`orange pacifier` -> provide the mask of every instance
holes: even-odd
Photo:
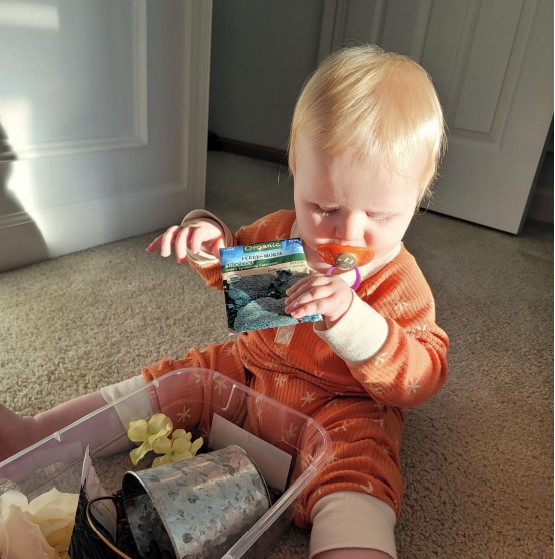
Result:
[[[352,246],[348,246],[336,244],[320,245],[317,249],[317,254],[322,261],[330,265],[325,275],[331,275],[335,267],[341,270],[355,270],[356,278],[354,283],[351,287],[355,290],[360,286],[361,278],[358,267],[366,264],[372,260],[374,254],[372,250],[367,248]]]

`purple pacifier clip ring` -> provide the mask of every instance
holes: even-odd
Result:
[[[360,285],[361,283],[361,276],[358,267],[355,266],[354,269],[356,276],[355,282],[352,284],[351,288],[356,291]],[[331,276],[333,269],[337,267],[335,265],[331,265],[326,272],[326,276]]]

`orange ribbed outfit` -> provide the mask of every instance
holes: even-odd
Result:
[[[213,369],[313,418],[325,427],[332,440],[333,458],[319,473],[307,489],[295,517],[296,523],[301,526],[309,525],[311,510],[319,499],[334,492],[349,491],[369,494],[386,503],[399,515],[403,487],[399,457],[405,408],[422,403],[436,393],[446,380],[448,338],[435,322],[435,308],[431,291],[413,257],[402,245],[392,260],[363,279],[352,306],[357,306],[328,331],[319,323],[303,323],[295,326],[244,332],[229,342],[189,351],[182,360],[166,359],[143,370],[144,379],[148,382],[172,370],[184,367],[197,367]],[[234,244],[248,244],[294,237],[295,211],[280,210],[240,229],[234,236]],[[260,410],[247,410],[247,429],[271,442],[282,439],[282,434],[273,433],[273,421]],[[170,389],[159,393],[152,405],[176,419],[182,411],[172,403],[179,395],[179,386]],[[221,269],[219,263],[199,266],[191,262],[208,285],[221,289]],[[373,332],[379,330],[385,338],[377,350],[365,355],[365,345],[373,347]],[[353,324],[351,318],[362,316],[368,315],[368,321]],[[188,414],[202,414],[202,410],[187,410]],[[297,464],[297,475],[303,464]]]

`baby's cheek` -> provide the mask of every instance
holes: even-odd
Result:
[[[325,222],[322,217],[318,216],[318,217],[313,219],[312,224],[312,234],[314,238],[322,237],[326,238],[330,237],[330,231],[334,229],[329,223]]]

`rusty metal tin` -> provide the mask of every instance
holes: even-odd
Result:
[[[146,554],[153,539],[161,550],[174,555],[179,559],[218,559],[270,508],[270,496],[264,479],[253,461],[241,447],[231,445],[222,449],[197,456],[187,460],[136,472],[126,471],[122,482],[123,504],[139,553]]]

